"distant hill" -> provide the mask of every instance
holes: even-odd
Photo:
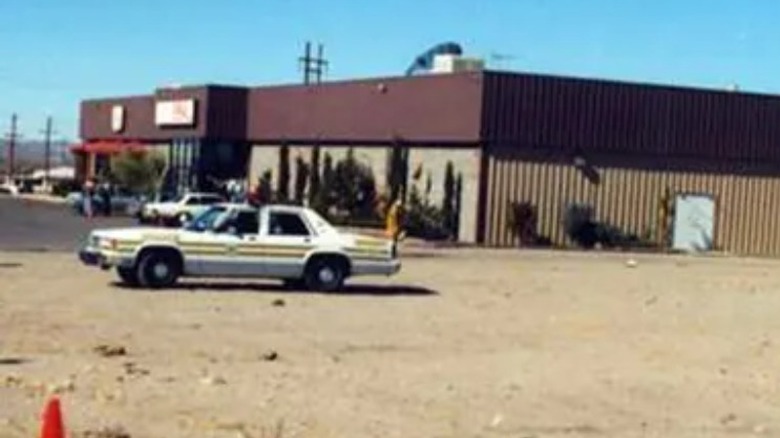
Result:
[[[28,166],[38,167],[43,165],[45,158],[45,146],[44,141],[32,140],[18,142],[15,149],[15,160],[18,165],[27,167]],[[70,142],[59,140],[51,144],[50,158],[52,166],[61,165],[71,165],[74,161],[69,149]],[[8,146],[6,141],[0,141],[0,169],[5,169],[6,163],[8,156]]]

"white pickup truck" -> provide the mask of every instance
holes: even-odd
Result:
[[[173,286],[179,277],[228,277],[281,279],[290,287],[304,287],[312,290],[331,291],[341,289],[346,278],[361,275],[392,275],[398,272],[401,266],[395,242],[387,239],[343,233],[333,227],[317,213],[304,207],[273,205],[257,208],[242,204],[217,204],[209,208],[183,227],[176,229],[138,227],[118,229],[101,229],[92,231],[85,246],[79,250],[79,258],[85,264],[106,269],[115,268],[121,280],[128,285],[152,288],[163,288]]]

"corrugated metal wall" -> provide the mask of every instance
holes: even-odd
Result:
[[[484,243],[501,247],[517,245],[508,225],[509,209],[513,202],[529,202],[536,206],[538,213],[538,232],[558,245],[569,245],[562,224],[565,205],[573,202],[590,204],[594,208],[597,219],[619,227],[624,231],[640,236],[649,235],[656,241],[660,224],[659,211],[665,191],[706,193],[714,196],[716,204],[714,243],[716,249],[741,254],[780,255],[780,178],[767,176],[708,172],[635,169],[622,167],[595,167],[600,176],[599,184],[590,183],[579,168],[562,162],[525,160],[507,154],[488,157],[487,192],[484,214],[485,218]]]

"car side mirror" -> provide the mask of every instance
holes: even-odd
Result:
[[[233,235],[239,234],[238,233],[238,231],[236,227],[234,226],[229,226],[227,229],[227,233]]]

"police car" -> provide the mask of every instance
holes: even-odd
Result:
[[[392,240],[340,232],[314,211],[304,207],[280,205],[268,205],[259,208],[243,204],[218,204],[211,207],[179,229],[138,227],[118,229],[99,229],[91,232],[85,245],[79,252],[80,259],[84,264],[108,269],[115,268],[121,280],[128,285],[150,288],[163,288],[173,286],[179,277],[228,277],[280,279],[290,287],[324,291],[335,291],[342,287],[346,278],[362,275],[394,275],[401,267],[396,245]]]

